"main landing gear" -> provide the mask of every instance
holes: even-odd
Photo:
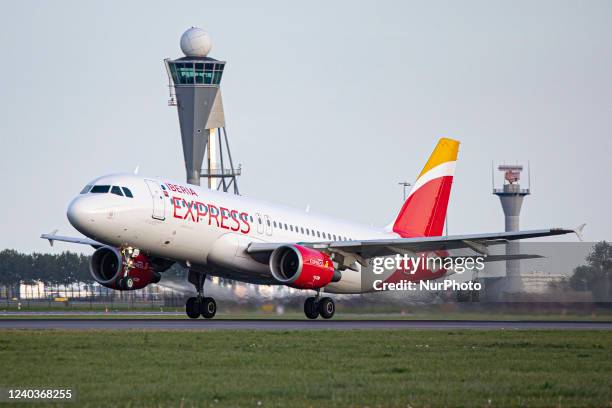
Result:
[[[305,300],[304,307],[304,312],[307,318],[311,319],[315,319],[320,316],[325,319],[329,319],[334,316],[335,310],[335,304],[332,298],[328,297],[320,297],[320,293],[318,290],[316,297],[309,297]]]
[[[209,319],[214,317],[216,313],[216,301],[211,297],[203,297],[203,287],[207,275],[190,270],[188,276],[188,280],[196,286],[197,296],[188,298],[186,305],[186,313],[189,318],[196,319],[201,315],[205,318]]]

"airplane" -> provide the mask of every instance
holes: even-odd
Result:
[[[575,233],[579,230],[556,228],[525,231],[442,236],[459,148],[459,141],[443,137],[438,142],[393,222],[385,227],[373,227],[268,203],[246,197],[163,179],[145,177],[135,174],[115,174],[98,177],[87,184],[68,206],[67,217],[72,226],[86,237],[59,236],[56,232],[40,235],[52,245],[56,241],[89,245],[96,249],[90,260],[91,276],[101,285],[118,290],[136,290],[160,281],[162,273],[177,262],[188,269],[187,280],[196,287],[197,296],[188,298],[185,308],[189,318],[213,318],[217,309],[215,299],[203,295],[206,276],[215,276],[260,285],[283,285],[317,293],[304,301],[304,314],[310,319],[333,317],[336,309],[334,299],[321,293],[354,294],[374,291],[373,287],[363,286],[363,279],[372,269],[372,260],[376,257],[391,257],[401,254],[435,253],[446,257],[452,250],[467,249],[483,255],[488,255],[487,247],[515,240]],[[433,271],[425,269],[408,274],[400,268],[385,278],[390,282],[404,276],[413,281],[437,279],[453,272],[447,269]],[[496,260],[511,258],[497,256]]]

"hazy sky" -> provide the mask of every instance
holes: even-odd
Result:
[[[379,226],[391,221],[401,203],[401,180],[413,181],[439,137],[453,137],[462,142],[449,211],[450,233],[503,231],[502,210],[497,198],[491,195],[491,161],[531,162],[533,196],[528,197],[523,208],[522,229],[587,224],[586,240],[611,239],[612,113],[612,7],[611,1],[522,1],[376,2],[280,2],[24,1],[3,3],[0,19],[0,85],[1,175],[5,199],[0,201],[0,247],[31,251],[50,250],[38,236],[59,227],[62,234],[78,234],[65,219],[66,205],[88,180],[105,173],[133,170],[139,163],[142,174],[185,180],[176,108],[167,106],[168,92],[163,57],[180,57],[179,35],[192,24],[207,29],[213,38],[212,57],[229,61],[221,85],[233,158],[244,165],[239,184],[243,194],[328,214]],[[80,248],[59,243],[54,251]]]

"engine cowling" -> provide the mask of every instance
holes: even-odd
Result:
[[[316,289],[324,287],[331,282],[335,282],[340,280],[341,276],[340,272],[334,269],[333,263],[328,255],[316,250],[298,245],[284,245],[275,249],[271,254],[269,263],[272,275],[278,282],[294,288],[303,289]]]
[[[126,266],[124,257],[117,248],[109,247],[101,247],[94,252],[90,261],[90,272],[94,280],[105,287],[118,290],[132,290],[141,289],[151,283],[158,283],[161,277],[159,273],[154,270],[148,257],[141,252],[138,256],[132,258],[132,265],[126,277],[131,278],[132,286],[128,287],[123,280]]]

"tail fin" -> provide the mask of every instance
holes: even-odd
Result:
[[[393,231],[404,237],[438,236],[442,235],[458,152],[459,142],[448,138],[441,138],[415,183],[393,225]]]

